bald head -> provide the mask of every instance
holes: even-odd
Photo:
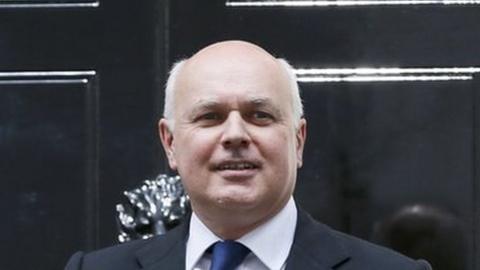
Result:
[[[204,48],[187,60],[186,65],[193,65],[205,63],[222,63],[249,64],[262,65],[274,67],[279,65],[273,56],[263,49],[254,44],[242,41],[225,41],[223,42],[215,43]]]
[[[171,71],[167,81],[164,112],[164,117],[168,120],[170,128],[173,129],[175,116],[175,106],[177,98],[183,94],[187,94],[191,91],[195,91],[193,83],[197,80],[208,80],[215,81],[216,77],[223,76],[230,76],[232,80],[243,76],[250,80],[252,76],[267,76],[274,77],[278,86],[279,91],[288,91],[291,99],[292,118],[294,122],[294,127],[298,125],[299,121],[303,115],[303,108],[300,97],[295,75],[292,68],[285,60],[276,58],[260,47],[254,44],[243,41],[238,41],[234,40],[215,43],[204,48],[199,51],[190,58],[176,62]]]

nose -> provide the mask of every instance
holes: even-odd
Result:
[[[222,136],[221,142],[224,147],[228,149],[232,149],[249,146],[251,139],[245,122],[241,115],[237,112],[231,112],[228,117],[224,123],[224,128]]]

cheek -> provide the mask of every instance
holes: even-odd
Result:
[[[292,140],[287,132],[275,132],[265,132],[261,134],[262,140],[259,145],[260,150],[264,156],[268,156],[272,160],[277,160],[277,162],[287,162],[292,154]]]
[[[201,161],[208,162],[215,148],[216,143],[216,139],[214,135],[210,132],[198,132],[185,132],[176,142],[176,150],[175,148],[176,157],[180,167],[192,167],[198,165]]]

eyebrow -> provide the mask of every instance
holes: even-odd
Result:
[[[252,105],[256,108],[266,108],[271,110],[277,115],[281,115],[281,111],[275,106],[271,100],[272,99],[259,97],[254,97],[248,100],[250,101],[246,102]]]
[[[263,106],[271,104],[271,103],[270,99],[266,98],[258,97],[253,97],[248,100],[248,103],[250,103],[257,106]]]
[[[201,111],[215,108],[219,107],[221,105],[218,101],[212,100],[201,100],[196,102],[195,102],[192,107],[192,110],[188,112],[189,117],[190,116],[193,116],[197,114]]]
[[[254,97],[250,98],[247,98],[246,102],[242,102],[241,107],[254,108],[266,108],[273,111],[277,115],[281,115],[281,111],[277,108],[269,98],[259,97]],[[203,100],[200,100],[194,103],[191,110],[188,112],[188,116],[192,117],[204,110],[216,109],[223,106],[222,102],[212,99],[207,99]]]

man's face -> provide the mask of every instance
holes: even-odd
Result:
[[[163,144],[166,149],[170,166],[178,171],[191,200],[193,209],[197,212],[213,211],[220,209],[231,211],[240,211],[262,217],[274,214],[287,202],[294,189],[297,168],[301,166],[303,148],[305,137],[305,122],[302,118],[299,128],[294,127],[293,121],[291,95],[286,73],[273,58],[261,57],[257,55],[225,58],[221,55],[210,55],[206,54],[188,62],[180,73],[175,95],[174,128],[171,134],[168,130],[164,120],[160,122],[160,130]]]

